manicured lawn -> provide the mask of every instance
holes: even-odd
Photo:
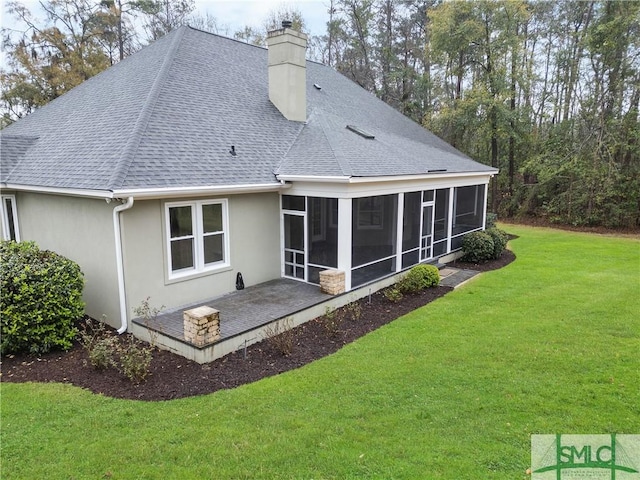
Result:
[[[509,243],[519,259],[502,270],[486,273],[451,294],[351,344],[334,355],[300,369],[247,386],[202,397],[159,403],[112,400],[64,384],[2,384],[2,479],[133,479],[242,478],[348,479],[352,478],[523,479],[530,460],[530,433],[640,433],[640,244],[638,240],[510,226],[505,229],[521,237]]]

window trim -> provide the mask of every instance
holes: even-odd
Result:
[[[353,198],[353,200],[357,202],[356,213],[356,225],[358,230],[384,230],[384,213],[385,215],[384,202],[381,198],[385,195],[373,195],[375,196]],[[372,208],[364,208],[364,201],[372,198],[372,204],[374,201],[373,199],[379,199],[380,205],[372,205]],[[375,223],[363,222],[368,216],[371,221],[377,215],[380,220],[379,223]]]
[[[166,264],[167,268],[167,276],[169,280],[181,279],[196,276],[205,273],[213,273],[221,270],[230,267],[230,248],[228,214],[228,199],[223,199],[169,202],[164,204]],[[172,266],[171,245],[173,240],[177,240],[183,237],[171,238],[170,208],[190,206],[193,224],[194,258],[194,266],[174,271]],[[204,233],[203,207],[207,205],[221,205],[222,213],[223,260],[209,264],[204,264],[204,239],[212,233]]]
[[[14,240],[19,243],[20,237],[18,219],[16,198],[14,194],[1,195],[0,198],[1,205],[0,206],[0,212],[2,224],[2,240]],[[9,217],[5,207],[5,203],[8,199],[11,204],[12,216],[15,238],[11,238],[9,223]]]
[[[470,186],[458,187],[454,187],[454,193],[453,216],[454,224],[458,224],[457,223],[458,218],[465,217],[470,215],[474,216],[474,217],[478,215],[478,199],[479,195],[480,185],[468,185]],[[463,188],[469,188],[471,187],[475,187],[474,192],[473,208],[471,210],[467,211],[458,212],[458,192]]]

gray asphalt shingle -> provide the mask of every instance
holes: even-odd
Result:
[[[278,183],[275,175],[302,175],[373,176],[424,173],[428,170],[445,168],[451,172],[491,172],[491,168],[475,162],[332,69],[314,62],[307,62],[307,82],[308,120],[306,124],[286,120],[268,100],[267,50],[183,26],[0,132],[1,142],[0,182],[20,185],[101,190]],[[365,139],[345,128],[351,123],[374,134],[375,140]],[[228,153],[233,144],[238,155]]]

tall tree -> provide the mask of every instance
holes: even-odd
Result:
[[[136,5],[140,12],[144,14],[144,28],[147,34],[147,40],[153,41],[165,35],[171,31],[183,25],[188,24],[189,15],[192,13],[195,7],[194,0],[137,0]]]
[[[516,109],[519,79],[523,74],[518,52],[523,50],[519,27],[527,20],[527,9],[523,0],[505,0],[500,2],[486,1],[469,1],[441,4],[431,12],[431,45],[435,61],[440,65],[435,69],[441,92],[439,106],[436,116],[431,118],[428,125],[441,134],[454,145],[480,160],[502,170],[501,150],[507,151],[511,160],[507,184],[511,184],[515,170],[515,147]],[[501,199],[509,194],[500,187],[502,178],[493,178],[491,189],[491,206],[494,211],[498,211]]]
[[[231,36],[231,28],[229,24],[222,23],[214,16],[207,12],[203,15],[195,12],[188,20],[189,25],[194,28],[225,36]]]
[[[68,3],[55,0],[48,0],[40,4],[47,16],[44,25],[40,25],[25,6],[16,1],[8,3],[9,12],[22,22],[25,28],[21,35],[15,36],[3,29],[4,47],[8,58],[9,70],[0,72],[2,87],[2,101],[5,119],[14,119],[29,113],[35,108],[43,105],[108,67],[112,63],[109,54],[104,50],[102,41],[104,33],[110,29],[113,24],[113,19],[108,8],[103,4],[96,4],[86,0],[77,0]]]
[[[257,28],[246,25],[241,29],[234,32],[234,38],[256,45],[262,46],[266,46],[266,40],[268,32],[282,28],[282,22],[286,20],[291,22],[293,29],[309,35],[306,23],[300,10],[288,4],[282,4],[277,7],[269,11],[262,22],[262,28]]]
[[[299,9],[289,4],[280,4],[280,5],[270,10],[262,23],[263,28],[265,33],[271,31],[282,28],[282,22],[286,20],[292,22],[292,28],[300,32],[309,34],[305,19]]]
[[[102,0],[102,4],[109,9],[104,18],[104,22],[106,27],[100,39],[106,51],[108,51],[113,63],[115,63],[114,58],[113,47],[117,48],[117,59],[122,60],[140,47],[138,39],[138,35],[134,25],[135,16],[140,12],[140,7],[137,0],[128,1],[124,0]]]

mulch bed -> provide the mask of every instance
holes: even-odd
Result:
[[[238,351],[208,364],[202,365],[166,351],[154,350],[149,373],[145,381],[138,384],[133,383],[113,368],[102,371],[97,370],[90,365],[86,350],[77,342],[69,352],[54,352],[37,356],[23,354],[7,355],[2,358],[0,379],[4,382],[56,382],[69,383],[106,396],[149,401],[167,400],[211,393],[223,389],[228,389],[294,369],[335,352],[345,345],[413,310],[427,304],[452,290],[441,286],[425,290],[416,295],[406,295],[399,303],[391,303],[379,292],[358,301],[361,308],[361,317],[355,321],[343,308],[336,311],[333,321],[321,317],[293,329],[293,348],[290,355],[284,356],[274,341],[266,340],[248,347],[246,352]],[[452,266],[485,271],[500,268],[512,262],[516,257],[507,249],[500,259],[483,264],[470,264],[456,261]],[[121,336],[117,339],[124,342],[127,336]]]

